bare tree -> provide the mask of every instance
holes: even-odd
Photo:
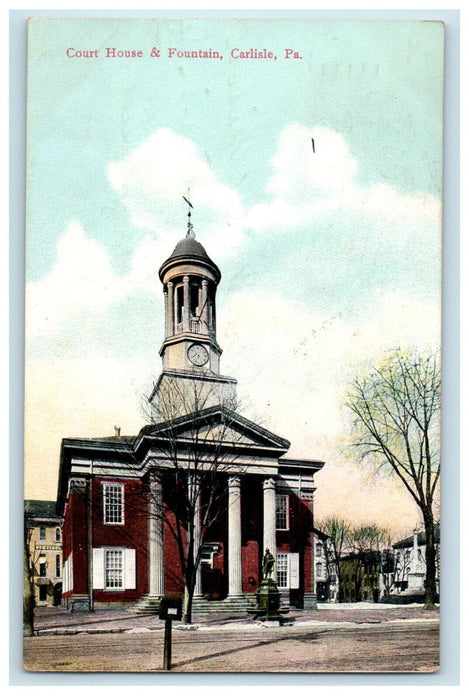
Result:
[[[27,513],[24,513],[24,531],[23,554],[23,632],[24,636],[32,636],[34,633],[34,610],[35,606],[34,579],[37,560],[34,556],[34,550],[31,552],[31,545],[33,526],[29,521]]]
[[[192,603],[204,544],[216,524],[220,522],[228,506],[227,489],[229,477],[242,469],[235,466],[239,456],[240,435],[233,427],[241,418],[234,410],[236,406],[235,398],[219,395],[220,386],[195,379],[182,381],[167,376],[164,386],[160,386],[156,414],[147,429],[157,437],[157,456],[151,461],[152,471],[163,475],[163,508],[157,507],[157,503],[150,503],[154,517],[162,519],[166,530],[175,539],[183,582],[183,620],[189,623],[192,619]],[[149,499],[153,498],[153,490],[148,488]]]
[[[348,538],[348,550],[352,557],[353,563],[353,574],[355,590],[355,597],[357,601],[361,599],[363,584],[366,578],[370,586],[373,590],[374,597],[379,595],[379,586],[382,569],[381,558],[382,560],[382,551],[390,546],[390,535],[388,531],[373,523],[359,525],[349,529]]]
[[[410,567],[411,551],[406,548],[395,550],[394,557],[393,580],[393,587],[397,589],[401,592],[405,590],[404,586],[407,586],[408,578],[410,571]]]
[[[348,544],[351,527],[350,523],[338,516],[329,516],[320,521],[317,526],[320,531],[327,535],[328,540],[325,544],[326,561],[329,570],[329,562],[334,567],[337,573],[337,579],[339,594],[340,595],[342,577],[341,576],[341,559],[346,550]]]
[[[401,481],[420,509],[424,523],[426,539],[426,565],[425,602],[427,606],[434,605],[436,593],[434,518],[434,511],[440,474],[439,433],[441,400],[440,396],[441,384],[438,358],[434,355],[424,357],[412,352],[395,350],[379,366],[372,368],[365,378],[356,378],[352,384],[346,404],[354,415],[353,427],[354,447],[361,459],[373,463],[378,469],[396,477]]]

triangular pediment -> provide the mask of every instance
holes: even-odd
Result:
[[[190,429],[179,434],[180,440],[193,440],[196,434],[198,440],[220,442],[227,442],[233,444],[255,445],[259,443],[250,436],[236,427],[222,424],[218,424],[195,429],[196,431]]]
[[[188,442],[213,443],[235,446],[255,447],[279,450],[284,453],[291,445],[288,441],[272,433],[261,426],[222,406],[216,406],[168,421],[147,426],[141,431],[141,436],[151,437],[158,440],[172,440],[183,443]]]

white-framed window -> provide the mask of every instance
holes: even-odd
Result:
[[[93,588],[98,590],[113,591],[119,591],[136,588],[136,570],[135,566],[136,558],[136,554],[135,550],[121,547],[104,547],[93,549]]]
[[[108,549],[104,553],[105,589],[123,589],[124,573],[123,569],[124,563],[124,554],[122,549]]]
[[[281,552],[277,552],[276,564],[277,584],[279,589],[299,589],[299,553]]]
[[[323,546],[322,543],[316,543],[316,556],[323,556],[324,552]]]
[[[279,588],[288,588],[288,553],[278,553],[277,556],[276,566],[277,570],[277,584]]]
[[[124,488],[122,484],[105,483],[103,486],[103,504],[104,524],[124,524]]]
[[[323,564],[321,563],[316,563],[316,577],[320,578],[323,577]]]
[[[284,494],[276,494],[276,530],[289,530],[289,499],[288,495]]]

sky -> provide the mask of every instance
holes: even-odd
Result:
[[[400,537],[420,522],[410,497],[395,482],[374,477],[350,455],[350,417],[343,406],[348,384],[395,346],[434,350],[440,345],[443,33],[440,23],[412,21],[218,20],[80,19],[34,19],[29,24],[27,138],[25,498],[55,499],[61,438],[111,435],[115,424],[126,434],[136,434],[145,422],[141,403],[162,368],[158,352],[164,333],[163,298],[157,270],[185,233],[187,212],[182,196],[190,188],[196,236],[223,272],[217,296],[217,339],[223,349],[221,372],[237,378],[243,413],[291,442],[289,456],[323,460],[327,463],[317,477],[316,518],[340,513],[354,522],[379,521]],[[170,58],[168,49],[217,51],[224,59]],[[278,59],[235,59],[230,51],[270,50]],[[142,58],[106,58],[106,48],[143,51]],[[78,51],[97,52],[98,57],[77,58]],[[284,58],[288,48],[302,58]]]

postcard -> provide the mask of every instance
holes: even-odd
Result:
[[[440,514],[440,368],[444,23],[436,21],[275,19],[36,17],[28,23],[25,390],[24,668],[28,671],[82,672],[427,673],[439,670]]]

